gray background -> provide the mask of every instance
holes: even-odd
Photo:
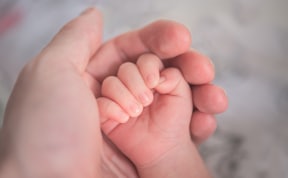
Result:
[[[184,24],[191,30],[193,38],[193,47],[210,56],[215,64],[217,72],[215,83],[225,88],[230,100],[230,106],[227,112],[217,116],[219,127],[215,135],[201,147],[201,151],[216,178],[288,178],[288,145],[287,141],[288,111],[288,22],[287,18],[288,0],[282,0],[179,0],[175,1],[169,0],[87,0],[18,0],[9,11],[21,11],[21,18],[15,26],[4,33],[0,34],[0,114],[1,114],[18,73],[22,66],[40,51],[51,38],[68,20],[77,15],[88,5],[96,5],[102,10],[105,22],[105,40],[118,34],[144,25],[156,19],[163,18],[176,20]],[[1,0],[0,7],[6,2]]]

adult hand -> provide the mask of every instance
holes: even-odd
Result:
[[[209,59],[194,51],[188,51],[190,46],[190,38],[188,30],[181,25],[171,21],[158,21],[142,29],[130,32],[101,45],[101,33],[102,25],[99,13],[94,9],[90,9],[66,25],[43,51],[22,70],[8,103],[1,133],[1,174],[7,177],[48,177],[84,177],[91,178],[108,176],[108,174],[130,177],[136,176],[135,170],[130,162],[102,136],[99,124],[99,115],[95,98],[100,83],[103,78],[114,73],[119,65],[124,61],[136,59],[140,54],[151,51],[161,58],[167,58],[167,65],[179,66],[185,77],[193,86],[193,101],[198,109],[191,120],[191,134],[195,141],[200,142],[210,136],[216,126],[213,114],[223,111],[227,104],[226,98],[221,89],[208,83],[214,78],[214,71]]]
[[[135,61],[142,53],[153,53],[163,60],[167,67],[178,67],[182,72],[186,80],[190,83],[193,97],[193,103],[195,107],[191,120],[191,136],[196,143],[199,144],[203,142],[213,134],[217,126],[214,115],[220,113],[224,112],[227,108],[228,103],[226,95],[223,89],[210,83],[214,78],[215,73],[213,63],[209,58],[193,49],[190,49],[191,43],[191,38],[189,30],[181,24],[172,21],[160,20],[148,25],[143,28],[123,34],[105,43],[92,58],[87,68],[87,72],[94,78],[90,80],[90,85],[94,86],[99,86],[102,80],[109,75],[115,75],[118,68],[124,61]],[[99,95],[97,88],[95,95]],[[86,29],[88,32],[88,27]]]

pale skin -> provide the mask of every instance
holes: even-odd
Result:
[[[19,178],[59,177],[76,178],[83,177],[87,178],[110,177],[139,177],[135,164],[128,159],[118,148],[112,145],[101,131],[98,105],[96,100],[100,95],[100,85],[107,76],[114,75],[121,64],[126,61],[134,61],[144,53],[150,52],[165,60],[165,65],[179,68],[185,79],[191,86],[195,111],[191,115],[190,134],[193,140],[199,144],[208,138],[216,128],[216,122],[213,115],[224,111],[227,107],[227,99],[222,89],[210,83],[214,76],[214,69],[209,59],[196,51],[190,49],[191,38],[189,32],[183,25],[169,21],[158,21],[138,30],[132,31],[117,37],[103,44],[101,40],[102,36],[101,30],[102,26],[101,17],[97,10],[90,9],[67,24],[37,56],[26,65],[20,74],[6,108],[3,125],[0,136],[0,177]]]
[[[189,129],[190,119],[193,111],[192,96],[190,88],[181,73],[177,68],[164,68],[161,60],[156,56],[152,54],[144,54],[138,60],[136,64],[128,62],[121,65],[115,77],[107,77],[103,82],[101,90],[102,97],[97,98],[101,121],[101,126],[104,132],[111,141],[133,162],[136,167],[140,177],[146,178],[161,177],[179,177],[186,178],[197,177],[206,178],[210,177],[194,145],[191,141]],[[154,80],[150,79],[152,75]]]

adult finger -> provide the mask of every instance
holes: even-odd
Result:
[[[224,112],[228,107],[228,100],[225,91],[221,88],[212,84],[204,84],[206,85],[193,86],[192,88],[193,98],[193,102],[196,108],[200,111],[204,113],[211,114],[216,114]]]
[[[85,11],[79,16],[71,21],[63,27],[60,31],[49,44],[41,53],[37,59],[42,59],[36,63],[40,64],[44,62],[47,68],[47,65],[56,66],[63,64],[67,66],[67,62],[71,62],[74,66],[80,73],[84,72],[89,60],[99,47],[101,42],[102,34],[102,22],[100,13],[94,8],[90,8]]]
[[[216,120],[213,115],[206,114],[199,111],[198,111],[193,112],[193,113],[190,125],[190,129],[192,140],[198,145],[202,143],[208,139],[215,131],[217,127],[217,125]]]
[[[189,50],[191,42],[191,38],[189,30],[181,24],[171,21],[164,20],[160,20],[149,25],[141,29],[129,32],[125,34],[119,36],[109,41],[103,45],[95,55],[89,64],[87,70],[90,74],[94,76],[97,80],[102,81],[106,76],[115,74],[119,65],[128,60],[135,62],[140,55],[150,52],[156,54],[159,58],[163,59],[172,58],[185,52]]]
[[[209,58],[195,50],[191,50],[181,55],[180,55],[175,58],[168,60],[166,65],[179,68],[183,74],[184,77],[186,81],[187,81],[191,84],[196,85],[203,84],[211,82],[214,78],[214,66],[212,62]]]

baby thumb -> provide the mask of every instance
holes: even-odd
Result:
[[[190,100],[191,98],[191,93],[190,88],[188,84],[185,80],[183,76],[180,71],[176,68],[166,68],[161,72],[160,77],[159,83],[155,88],[155,90],[161,94],[171,95],[181,97],[189,97]]]

